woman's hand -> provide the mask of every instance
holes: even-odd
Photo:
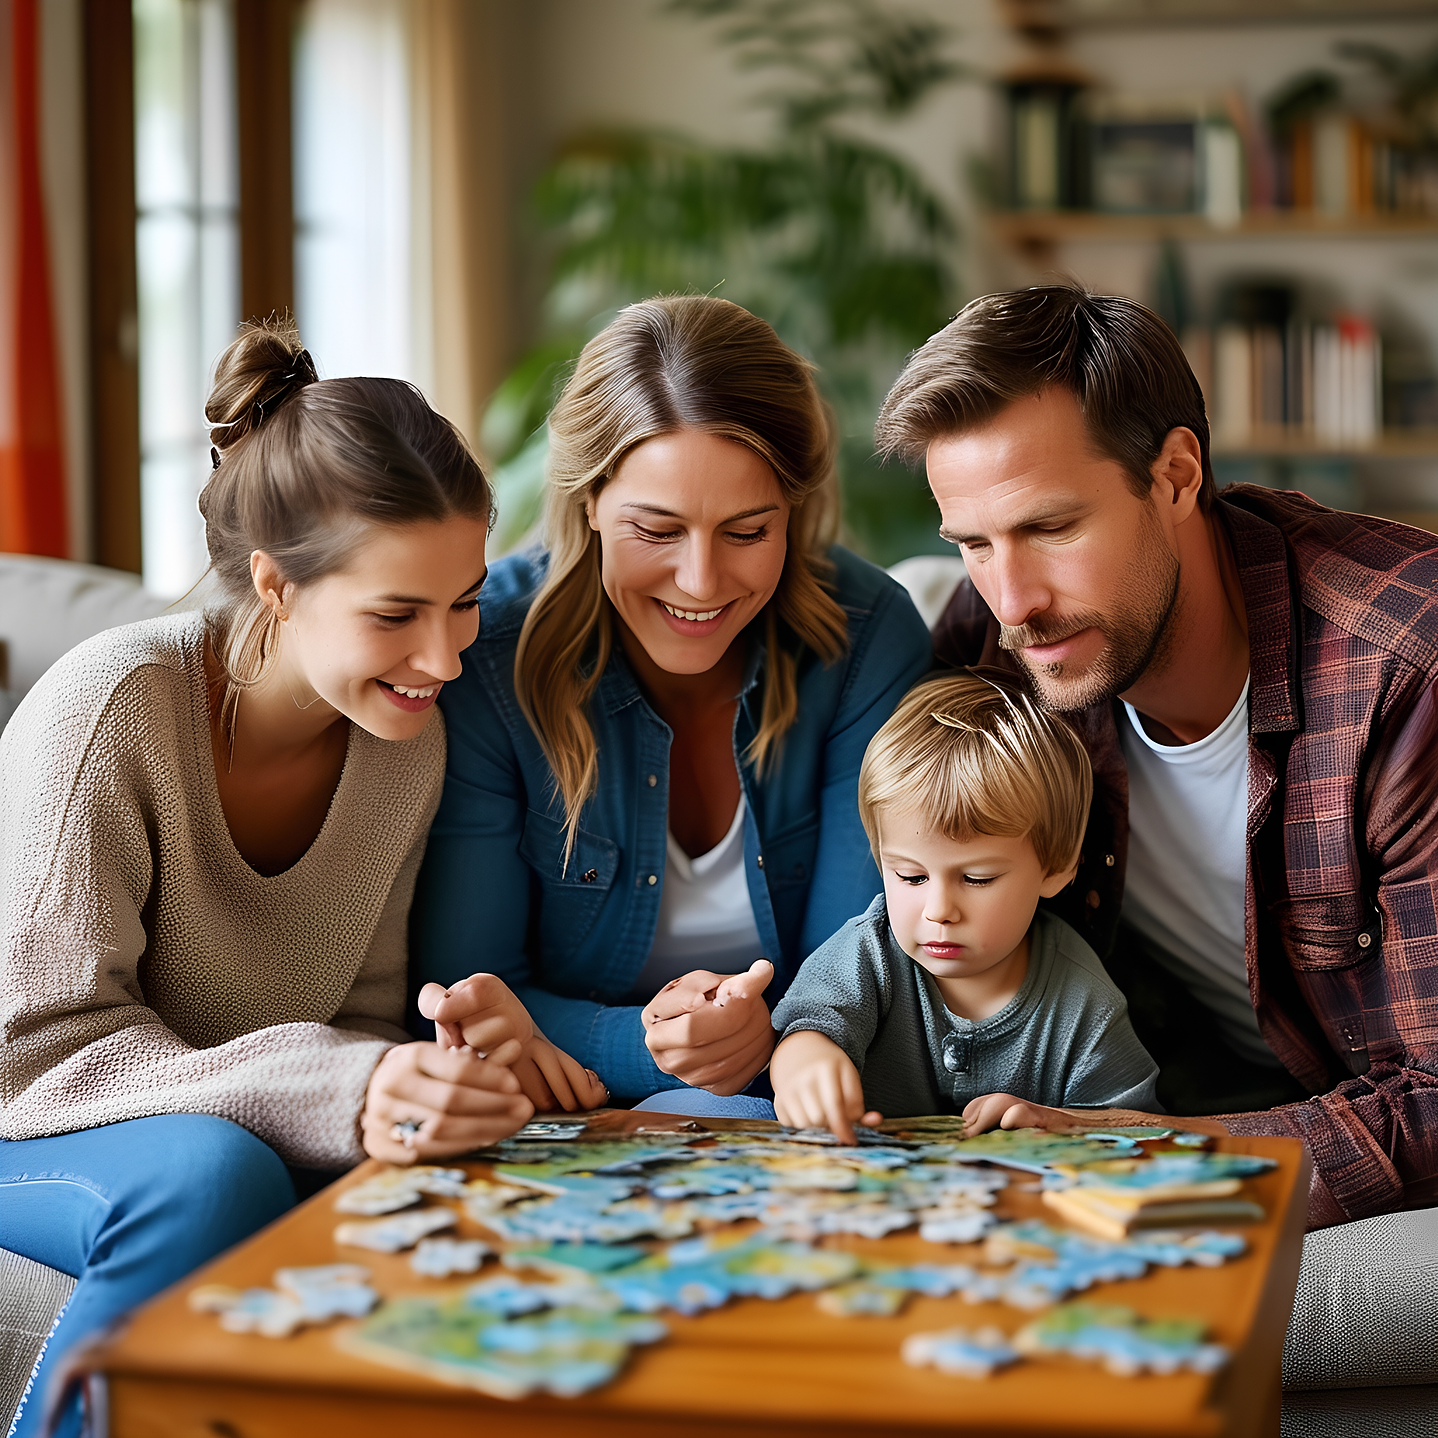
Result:
[[[724,1096],[739,1093],[768,1061],[774,1043],[769,1011],[761,995],[774,976],[774,966],[761,958],[746,973],[728,976],[698,970],[668,983],[642,1011],[646,1045],[659,1068],[688,1084]]]
[[[524,1094],[532,1102],[537,1113],[570,1112],[601,1108],[608,1100],[608,1089],[593,1071],[584,1067],[536,1030],[512,1068]]]
[[[369,1083],[361,1123],[364,1150],[374,1158],[407,1165],[421,1159],[448,1157],[493,1144],[519,1130],[532,1116],[535,1109],[508,1066],[519,1057],[520,1044],[510,1039],[484,1057],[468,1048],[446,1049],[428,1042],[415,1042],[390,1048],[376,1067]],[[406,1136],[395,1133],[399,1124],[409,1129]]]
[[[1054,1131],[1141,1127],[1172,1128],[1218,1136],[1228,1134],[1227,1126],[1214,1119],[1157,1115],[1122,1109],[1065,1109],[1039,1105],[1009,1094],[998,1093],[978,1097],[968,1104],[962,1114],[965,1136],[973,1136],[997,1127],[1004,1129],[1033,1128]]]
[[[436,1023],[436,1040],[441,1048],[457,1048],[466,1045],[482,1053],[512,1040],[520,1043],[519,1055],[510,1066],[524,1094],[539,1113],[599,1108],[608,1100],[608,1091],[598,1077],[552,1043],[536,1028],[525,1006],[505,983],[495,975],[480,973],[447,988],[433,982],[424,986],[418,1000],[421,1014]]]
[[[783,1040],[774,1051],[771,1067],[775,1110],[779,1122],[789,1127],[828,1127],[844,1144],[855,1144],[854,1122],[870,1128],[882,1122],[882,1114],[865,1109],[861,1078],[854,1064],[842,1048],[818,1032],[800,1031]]]
[[[418,1007],[423,1016],[436,1022],[437,1042],[455,1049],[467,1045],[481,1053],[487,1053],[512,1038],[524,1046],[534,1035],[533,1021],[524,1005],[503,980],[492,974],[478,973],[448,988],[435,983],[426,983],[418,996]]]

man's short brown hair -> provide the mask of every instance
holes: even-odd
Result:
[[[1146,498],[1153,484],[1150,469],[1171,429],[1182,427],[1194,432],[1200,447],[1203,477],[1200,502],[1207,510],[1216,492],[1211,468],[1209,427],[1202,391],[1173,332],[1155,313],[1137,302],[1117,296],[1095,295],[1074,285],[1052,285],[979,297],[913,354],[885,400],[875,428],[880,454],[921,462],[931,442],[983,426],[1014,401],[1057,387],[1070,391],[1079,404],[1095,451],[1123,466],[1136,493]]]

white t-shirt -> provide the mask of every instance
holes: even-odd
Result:
[[[709,852],[691,859],[669,832],[659,918],[651,951],[631,993],[637,1002],[647,1002],[668,982],[698,968],[721,973],[742,973],[761,955],[761,943],[750,899],[744,860],[744,827],[746,801],[742,793],[726,836]]]
[[[1128,723],[1119,727],[1128,770],[1130,836],[1122,915],[1158,951],[1157,956],[1214,1015],[1232,1047],[1255,1063],[1279,1064],[1263,1040],[1251,1002],[1245,956],[1245,910],[1249,684],[1246,680],[1237,702],[1223,724],[1203,739],[1190,745],[1166,746],[1149,737],[1135,708],[1124,702]]]

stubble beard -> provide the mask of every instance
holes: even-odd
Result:
[[[1131,688],[1143,675],[1160,672],[1171,659],[1180,611],[1180,562],[1164,542],[1156,522],[1146,532],[1124,578],[1123,591],[1133,600],[1128,613],[1110,616],[1092,610],[1075,616],[1045,616],[1018,627],[1001,626],[999,647],[1013,653],[1027,675],[1042,706],[1056,712],[1076,712],[1108,701]],[[1028,646],[1056,643],[1089,627],[1099,631],[1106,642],[1096,658],[1078,670],[1066,663],[1034,664],[1022,652]]]

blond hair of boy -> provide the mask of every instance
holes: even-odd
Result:
[[[948,1110],[962,1113],[970,1132],[1043,1120],[1043,1108],[1153,1106],[1156,1067],[1131,1030],[1124,1000],[1087,944],[1065,923],[1037,907],[1073,880],[1094,786],[1086,751],[1064,720],[1040,708],[1015,678],[1002,671],[968,670],[923,682],[910,692],[868,746],[858,781],[858,807],[885,885],[882,897],[808,958],[773,1015],[780,1038],[771,1065],[777,1115],[795,1126],[826,1126],[850,1142],[853,1123]]]

